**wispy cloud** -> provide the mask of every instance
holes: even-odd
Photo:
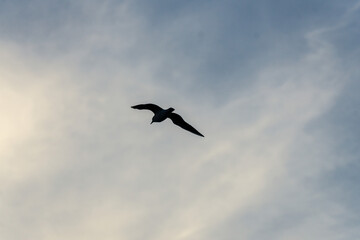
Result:
[[[47,11],[56,5],[48,4],[39,9],[22,7],[18,10],[32,16],[28,28],[37,30],[33,36],[23,28],[10,30],[10,25],[2,24],[0,67],[1,86],[0,119],[1,197],[0,238],[9,239],[229,239],[357,239],[359,221],[352,210],[360,195],[352,195],[346,200],[333,196],[355,189],[341,189],[343,176],[331,177],[345,163],[353,163],[359,155],[333,154],[338,143],[330,128],[332,119],[326,119],[337,107],[357,73],[346,66],[337,42],[327,37],[344,30],[355,21],[358,6],[350,7],[338,19],[331,18],[331,26],[319,20],[316,27],[302,25],[286,14],[280,15],[281,20],[291,19],[282,31],[278,24],[280,20],[271,14],[276,10],[265,4],[258,13],[254,5],[238,5],[230,1],[226,5],[197,2],[190,6],[151,5],[145,8],[142,2],[65,3],[54,16]],[[200,139],[176,128],[169,122],[149,126],[151,112],[132,112],[131,104],[152,101],[166,107],[172,106],[207,137]],[[254,20],[254,36],[241,43],[242,33],[231,23]],[[15,5],[7,3],[8,13],[1,18],[15,21]],[[299,10],[308,21],[313,16],[305,3]],[[244,7],[257,16],[236,17]],[[289,31],[289,37],[282,37],[292,25],[301,29]],[[346,140],[339,129],[339,139]],[[43,15],[30,15],[39,10]],[[233,37],[225,45],[220,42]],[[259,47],[260,51],[244,51]],[[170,8],[172,14],[164,14]]]

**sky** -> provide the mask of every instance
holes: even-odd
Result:
[[[100,239],[153,240],[302,240],[306,239],[349,240],[360,239],[360,147],[360,94],[360,30],[360,1],[356,0],[286,0],[268,1],[264,0],[184,1],[162,0],[90,0],[86,1],[50,0],[0,0],[0,239],[15,240],[33,239],[42,240],[96,240]],[[129,107],[141,103],[155,103],[164,108],[172,107],[206,137],[202,138],[173,125],[170,120],[150,125],[152,112],[134,110]]]

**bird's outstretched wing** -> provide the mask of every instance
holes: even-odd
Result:
[[[175,113],[171,113],[169,116],[169,117],[175,125],[177,125],[182,128],[195,134],[200,136],[205,137],[193,127],[189,124],[183,120],[183,118],[179,115]]]
[[[159,111],[164,109],[162,109],[162,108],[154,104],[148,103],[150,104],[141,104],[130,107],[132,108],[140,110],[151,110],[154,114]]]

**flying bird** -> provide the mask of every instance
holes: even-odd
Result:
[[[153,112],[154,114],[151,124],[154,122],[161,122],[168,118],[170,118],[174,124],[179,126],[180,127],[197,135],[200,136],[205,137],[202,134],[189,124],[186,122],[184,120],[181,116],[172,112],[175,110],[174,108],[164,109],[154,104],[149,103],[147,104],[141,104],[133,106],[130,108],[141,110],[149,110]]]

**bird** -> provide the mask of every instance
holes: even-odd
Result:
[[[148,104],[142,104],[131,106],[131,108],[141,110],[148,110],[153,111],[154,115],[150,124],[154,122],[161,122],[168,118],[171,119],[174,124],[190,132],[199,136],[204,137],[202,134],[189,124],[179,115],[173,112],[175,109],[171,107],[167,109],[164,109],[156,105],[151,103],[146,103]]]

